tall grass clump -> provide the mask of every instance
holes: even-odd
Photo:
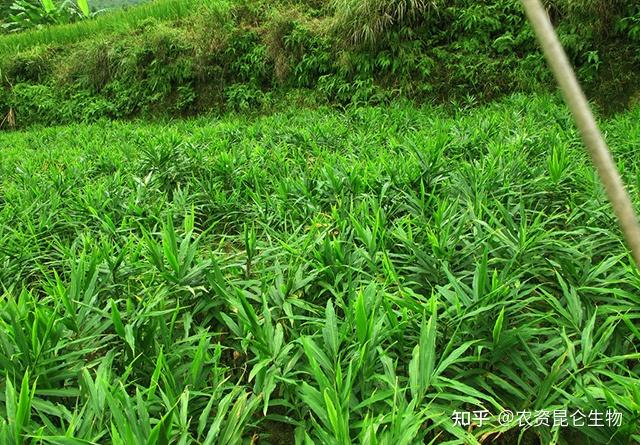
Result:
[[[332,0],[331,6],[335,12],[333,25],[334,30],[344,42],[354,45],[361,45],[374,46],[392,29],[408,28],[424,20],[427,14],[436,13],[440,5],[436,2],[427,0],[385,0],[381,1],[367,0]]]

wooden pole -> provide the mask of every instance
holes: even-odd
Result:
[[[589,152],[611,203],[624,237],[635,261],[636,267],[640,267],[640,227],[631,201],[609,150],[597,125],[590,107],[552,25],[545,9],[539,0],[521,0],[529,20],[534,29],[547,61],[552,71],[579,130],[584,144]]]

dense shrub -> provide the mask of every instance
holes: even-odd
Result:
[[[320,103],[382,102],[399,95],[420,101],[480,103],[514,91],[529,92],[549,89],[553,83],[518,0],[471,1],[373,0],[305,0],[272,3],[248,1],[194,0],[192,13],[173,20],[149,18],[135,21],[130,27],[67,45],[74,32],[66,27],[64,33],[51,29],[50,44],[10,52],[0,38],[0,80],[8,98],[0,104],[1,115],[15,107],[18,125],[31,120],[19,110],[33,109],[33,105],[21,103],[29,86],[47,86],[62,102],[92,96],[102,112],[96,114],[94,106],[91,116],[131,117],[136,115],[191,114],[209,110],[268,110],[291,90],[301,89]],[[623,2],[551,0],[546,4],[568,53],[589,93],[608,106],[623,104],[640,89],[640,82],[633,74],[640,64],[640,7]],[[42,116],[42,122],[57,122],[60,115]],[[79,109],[77,119],[91,119],[88,113]],[[62,103],[52,109],[69,108]],[[99,19],[111,23],[108,16]]]

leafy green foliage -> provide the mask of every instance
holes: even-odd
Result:
[[[0,443],[131,444],[345,444],[488,443],[608,443],[632,444],[639,442],[637,376],[640,371],[640,277],[625,248],[610,209],[564,108],[553,97],[516,95],[478,109],[447,111],[398,102],[384,107],[357,107],[342,111],[293,109],[266,117],[201,118],[171,123],[104,122],[0,133],[0,387]],[[622,426],[598,428],[500,425],[495,416],[502,410],[605,410],[609,407],[623,413]],[[632,148],[640,135],[640,107],[604,122],[604,127],[636,204],[640,187],[640,170]],[[486,423],[463,429],[451,420],[453,411],[490,410]],[[43,90],[28,94],[54,95]]]
[[[87,0],[77,0],[73,2],[66,0],[56,5],[53,0],[39,0],[36,4],[31,0],[16,0],[10,7],[11,12],[2,26],[10,32],[19,32],[33,29],[37,29],[52,25],[71,23],[79,19],[90,17],[91,14]]]
[[[0,37],[0,115],[14,114],[17,126],[49,122],[65,123],[110,118],[191,115],[208,110],[252,112],[270,111],[295,97],[298,102],[342,105],[381,104],[398,97],[427,102],[452,103],[456,106],[474,106],[511,93],[548,91],[554,84],[518,0],[481,1],[363,0],[250,2],[245,0],[162,0],[119,11],[114,11],[71,25],[52,26],[41,30]],[[548,2],[549,11],[578,74],[590,94],[607,112],[623,109],[640,88],[638,77],[637,7],[620,1],[610,2],[591,0],[576,2],[558,1]],[[32,97],[23,95],[30,88],[55,91],[57,106],[33,111]],[[38,65],[48,68],[32,73]]]

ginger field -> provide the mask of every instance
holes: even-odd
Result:
[[[514,95],[478,108],[452,110],[399,102],[386,106],[284,110],[267,116],[231,115],[162,122],[106,121],[0,132],[0,389],[0,444],[150,444],[528,444],[640,444],[640,275],[625,247],[612,212],[567,111],[553,95]],[[640,107],[601,121],[634,203],[640,203]],[[556,424],[552,416],[568,412],[568,425]],[[600,424],[593,424],[594,412],[603,414]],[[471,413],[471,422],[461,421],[460,413]]]

